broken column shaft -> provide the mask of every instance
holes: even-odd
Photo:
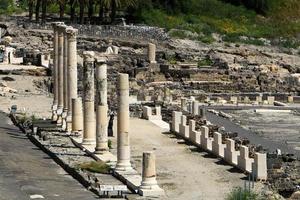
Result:
[[[82,99],[80,98],[73,98],[72,101],[72,133],[77,133],[77,134],[82,132],[83,130],[83,114],[82,103]]]
[[[84,95],[83,93],[84,100],[83,105],[84,103],[84,121],[83,136],[83,140],[82,144],[87,145],[91,145],[95,144],[96,130],[95,118],[94,101],[94,52],[90,51],[86,51],[83,53],[84,59],[84,67],[83,71],[84,75],[83,82],[83,89]]]
[[[117,159],[116,170],[119,171],[126,171],[132,169],[131,167],[130,158],[130,148],[129,127],[129,85],[128,74],[119,74],[118,81],[118,110],[117,131]]]
[[[148,46],[148,58],[150,63],[157,63],[156,60],[156,45],[152,43],[149,43]]]
[[[97,62],[96,73],[96,80],[98,103],[96,110],[96,144],[95,153],[102,154],[108,151],[108,121],[107,114],[108,110],[107,99],[107,65],[102,62],[104,61],[99,61],[101,62]]]

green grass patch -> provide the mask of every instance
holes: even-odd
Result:
[[[211,66],[213,63],[209,58],[205,58],[205,59],[198,61],[198,69],[200,67],[207,66]]]
[[[235,188],[227,195],[226,200],[258,200],[260,199],[259,195],[252,191],[245,190],[240,187],[236,187],[238,188]]]
[[[78,164],[77,167],[78,169],[85,170],[91,172],[97,173],[108,174],[110,172],[110,168],[105,162],[99,161],[92,161],[90,162],[86,162]]]

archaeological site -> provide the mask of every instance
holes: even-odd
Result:
[[[0,190],[0,200],[25,200],[32,199],[65,200],[117,199],[142,200],[300,200],[300,2],[292,0],[166,0],[98,0],[77,1],[15,0],[0,0]]]

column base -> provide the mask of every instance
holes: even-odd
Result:
[[[101,154],[102,155],[110,151],[109,150],[108,148],[97,148],[96,146],[94,153],[97,154]]]
[[[64,110],[61,116],[62,118],[62,124],[61,127],[62,125],[62,130],[66,131],[67,129],[67,112],[68,111]]]
[[[72,116],[68,115],[67,114],[66,121],[66,131],[71,133],[72,131]]]
[[[95,145],[96,143],[97,142],[93,139],[83,139],[82,144],[83,145]]]
[[[155,187],[154,185],[151,189],[147,189],[141,188],[139,189],[138,192],[141,196],[164,196],[165,194],[164,190],[162,189],[157,185]]]
[[[123,161],[121,162],[117,162],[115,169],[115,171],[120,172],[124,172],[133,170],[132,166],[131,165],[130,161]]]
[[[62,125],[62,118],[63,108],[58,107],[57,112],[57,122],[56,120],[57,125],[60,125],[58,126]]]
[[[58,118],[57,113],[57,105],[53,105],[52,108],[52,118],[51,116],[52,122],[56,122]]]

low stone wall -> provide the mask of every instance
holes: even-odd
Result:
[[[159,41],[166,41],[170,39],[169,35],[162,28],[146,26],[130,25],[123,26],[119,25],[89,25],[71,24],[74,28],[78,29],[79,36],[85,36],[83,35],[89,36],[107,38],[128,38],[135,39],[143,41],[150,41],[154,40]],[[31,22],[23,21],[18,21],[18,26],[22,25],[24,27],[28,29],[40,29],[51,30],[53,29],[51,23],[47,23],[43,25]]]
[[[235,141],[231,139],[226,139],[226,144],[222,144],[222,136],[219,132],[214,132],[213,137],[209,137],[209,128],[206,126],[202,126],[199,131],[195,129],[195,121],[191,119],[187,125],[187,117],[180,112],[173,111],[172,116],[172,122],[170,126],[172,132],[188,141],[197,146],[211,153],[227,162],[227,163],[240,169],[248,173],[252,173],[256,180],[267,180],[267,158],[265,153],[260,153],[256,152],[253,159],[249,157],[249,150],[247,146],[241,146],[239,150],[236,150],[235,145]]]

